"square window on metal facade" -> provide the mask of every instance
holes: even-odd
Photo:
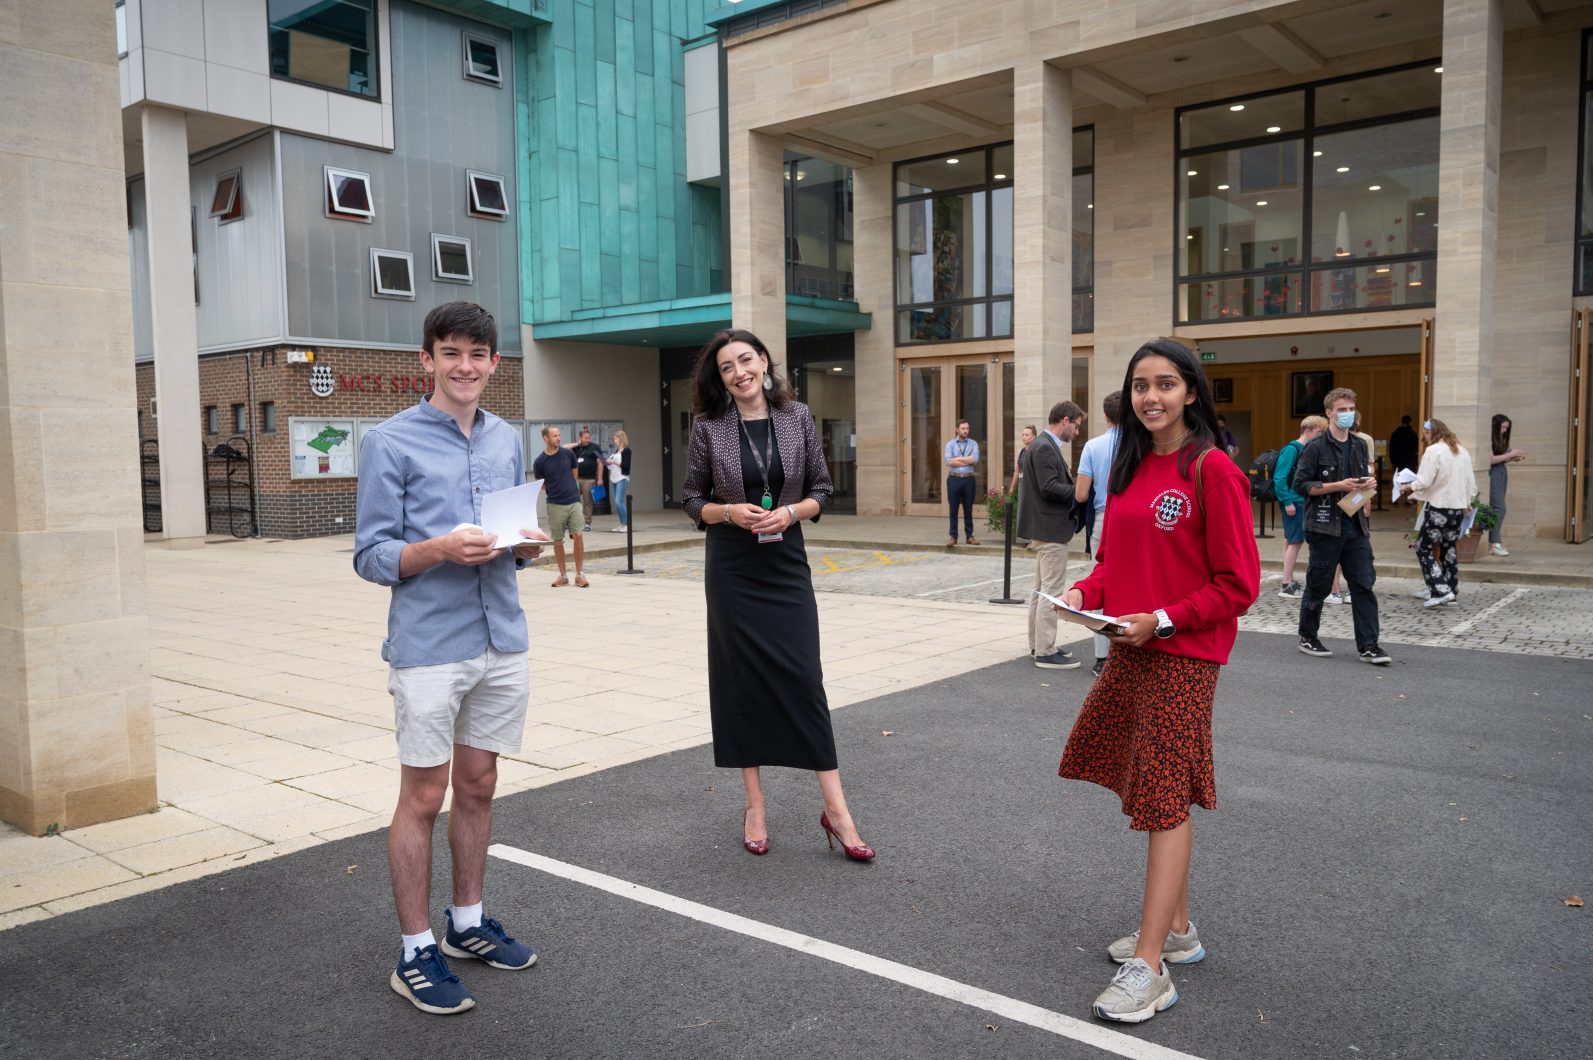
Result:
[[[326,217],[370,223],[374,216],[369,174],[326,166],[324,170],[326,177]]]
[[[452,282],[473,283],[471,255],[471,244],[468,239],[432,233],[432,246],[433,276],[435,280]]]
[[[378,97],[376,4],[371,0],[267,0],[268,44],[271,74],[275,77],[322,86],[333,90],[373,98]]]
[[[475,171],[467,171],[468,201],[468,212],[473,216],[503,221],[508,215],[507,202],[503,177]]]
[[[233,170],[218,176],[209,216],[224,224],[243,217],[243,201],[241,191],[241,170]]]
[[[372,293],[374,297],[388,297],[414,300],[415,294],[413,271],[413,257],[411,253],[371,248],[372,277]]]
[[[502,80],[498,42],[467,31],[463,33],[463,49],[464,75],[467,79],[501,87]]]

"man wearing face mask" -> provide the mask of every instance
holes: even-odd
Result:
[[[1335,568],[1342,567],[1350,597],[1357,652],[1363,662],[1386,666],[1393,661],[1378,645],[1379,629],[1378,603],[1372,590],[1376,576],[1366,504],[1347,516],[1338,503],[1352,494],[1369,491],[1375,484],[1370,452],[1361,437],[1351,433],[1357,422],[1356,394],[1345,387],[1329,391],[1324,401],[1329,427],[1300,452],[1293,471],[1293,489],[1307,499],[1304,530],[1310,551],[1307,579],[1298,621],[1299,651],[1322,658],[1333,654],[1318,638],[1322,607],[1332,585]]]

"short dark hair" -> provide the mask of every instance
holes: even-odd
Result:
[[[1066,419],[1077,419],[1086,415],[1083,409],[1071,400],[1067,400],[1058,403],[1051,408],[1048,418],[1048,424],[1055,425]]]
[[[1405,415],[1401,417],[1401,425],[1406,426],[1410,425],[1412,421],[1412,417],[1409,415]]]
[[[498,335],[495,320],[485,309],[473,302],[453,301],[435,307],[426,316],[423,325],[423,349],[429,354],[433,353],[436,341],[454,337],[465,338],[484,344],[494,353],[498,353]]]
[[[960,428],[962,425],[967,424],[971,426],[971,421],[966,418],[961,418],[956,421],[955,426]]]
[[[1122,391],[1118,390],[1107,394],[1102,403],[1102,411],[1108,422],[1114,426],[1120,423],[1121,417],[1123,396]]]

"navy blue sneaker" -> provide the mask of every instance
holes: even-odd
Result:
[[[412,961],[403,961],[401,953],[399,962],[389,978],[393,990],[411,1002],[417,1008],[430,1014],[454,1014],[466,1011],[474,1006],[476,1000],[451,970],[435,944],[420,949]]]
[[[495,968],[513,970],[528,968],[536,962],[537,954],[531,947],[508,936],[500,922],[494,918],[484,918],[480,925],[460,932],[454,928],[450,909],[445,912],[447,927],[441,946],[442,951],[450,957],[479,959]]]

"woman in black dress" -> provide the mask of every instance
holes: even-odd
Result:
[[[749,331],[730,329],[717,333],[700,352],[694,371],[694,419],[683,491],[685,511],[707,532],[705,586],[707,606],[709,690],[716,766],[741,769],[746,790],[743,845],[752,854],[768,853],[768,834],[759,768],[768,764],[816,771],[825,806],[820,822],[831,844],[839,839],[848,858],[865,862],[876,856],[859,835],[845,804],[821,670],[817,610],[800,524],[803,519],[818,520],[833,490],[813,417],[776,372],[766,346]]]

